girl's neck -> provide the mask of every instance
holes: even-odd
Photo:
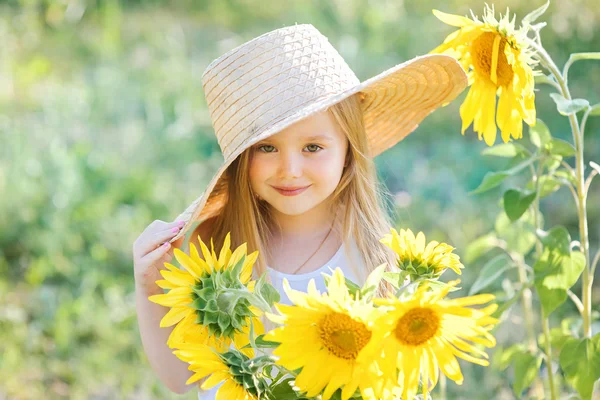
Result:
[[[312,209],[300,215],[288,215],[280,213],[276,210],[272,209],[272,215],[275,220],[273,231],[274,238],[283,242],[294,239],[303,238],[309,239],[313,237],[322,237],[324,233],[328,232],[334,222],[336,211],[327,201],[325,201]]]

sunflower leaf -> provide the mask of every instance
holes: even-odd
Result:
[[[544,14],[548,7],[550,3],[550,1],[548,0],[545,4],[534,10],[526,15],[522,20],[522,24],[525,25],[531,25],[531,23],[535,22],[540,16]]]
[[[492,147],[488,147],[481,151],[481,155],[493,156],[511,158],[522,152],[529,153],[529,152],[525,147],[517,143],[512,142],[508,143],[504,143],[496,145]]]
[[[383,277],[387,264],[383,263],[377,267],[370,273],[365,282],[360,292],[360,298],[365,300],[370,301],[376,293],[380,283]]]
[[[559,189],[561,185],[560,181],[553,176],[549,175],[544,175],[539,178],[539,197],[542,198],[546,197]],[[526,185],[526,189],[531,190],[535,190],[536,183],[532,180]]]
[[[471,287],[468,295],[470,296],[479,292],[491,285],[506,271],[515,267],[514,263],[505,254],[501,254],[488,262],[481,270],[476,280]]]
[[[526,352],[527,348],[523,344],[519,343],[505,348],[498,348],[494,353],[492,360],[492,366],[498,370],[503,371],[507,369],[514,359],[517,354],[522,352]]]
[[[274,348],[278,347],[280,343],[279,342],[269,341],[264,339],[264,334],[258,336],[255,340],[255,344],[257,347],[266,348]]]
[[[405,285],[406,283],[406,279],[409,275],[407,271],[401,271],[397,272],[384,272],[383,277],[384,280],[391,284],[394,288],[399,289]]]
[[[528,191],[522,191],[514,189],[510,189],[504,193],[504,207],[506,214],[512,222],[517,221],[524,213],[535,199],[537,193]]]
[[[554,176],[561,179],[565,179],[568,183],[570,183],[575,186],[577,185],[576,177],[569,171],[565,169],[562,169],[554,172]]]
[[[546,149],[550,154],[557,155],[564,157],[570,157],[576,155],[576,150],[573,145],[561,139],[553,138],[550,142],[546,144]]]
[[[567,290],[575,284],[585,267],[586,260],[582,253],[577,251],[571,253],[570,246],[571,239],[568,231],[563,226],[556,226],[550,230],[546,236],[541,240],[544,245],[544,249],[541,257],[534,265],[534,283],[540,299],[544,316],[547,317],[567,299]]]
[[[537,75],[534,77],[536,85],[541,84],[547,84],[554,87],[558,87],[558,84],[554,78],[552,74],[548,75],[540,74],[541,75]]]
[[[577,390],[583,400],[591,400],[593,392],[594,383],[600,378],[600,334],[597,334],[591,338],[586,338],[580,339],[572,338],[566,341],[560,354],[559,360],[561,368],[564,372],[567,382]]]
[[[483,180],[479,187],[473,191],[468,193],[470,195],[482,193],[496,187],[502,183],[507,177],[512,176],[519,172],[528,166],[541,157],[538,156],[529,158],[513,167],[507,170],[498,172],[489,172],[485,175]]]
[[[471,263],[484,254],[485,254],[490,250],[499,245],[499,241],[494,231],[480,237],[473,241],[469,243],[465,251],[464,259],[467,264]]]
[[[530,386],[537,375],[542,361],[542,355],[536,355],[530,352],[516,353],[514,359],[514,372],[515,380],[513,384],[513,389],[518,398],[521,398],[523,390]]]
[[[361,288],[360,286],[349,279],[345,277],[345,283],[352,298],[356,298],[356,294],[360,292]],[[324,278],[326,282],[327,287],[328,286],[330,278],[330,276],[324,275]]]
[[[565,98],[561,95],[557,93],[551,93],[550,96],[554,101],[560,114],[567,116],[578,112],[590,107],[589,101],[584,99],[573,99],[569,100]]]
[[[535,125],[529,128],[529,134],[531,143],[535,145],[538,148],[542,148],[548,143],[552,140],[552,137],[548,127],[542,120],[538,118]]]
[[[596,103],[598,104],[593,105],[590,110],[589,112],[589,116],[600,116],[600,103]]]
[[[535,214],[529,209],[516,221],[512,222],[505,211],[498,214],[495,223],[495,230],[499,238],[505,242],[504,244],[508,250],[517,252],[520,254],[527,254],[534,246],[537,239],[535,233]],[[538,216],[541,226],[543,226],[543,213]]]

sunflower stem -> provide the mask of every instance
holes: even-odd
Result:
[[[556,400],[556,391],[553,374],[552,367],[552,354],[550,333],[549,322],[549,318],[543,318],[542,324],[546,347],[546,367],[548,375],[549,384],[550,390],[550,395],[552,400]]]
[[[577,196],[579,200],[577,206],[579,221],[579,227],[581,250],[585,258],[585,268],[582,275],[582,295],[583,311],[582,315],[583,323],[583,336],[590,339],[592,335],[591,326],[591,293],[593,278],[592,280],[589,248],[588,227],[586,203],[587,197],[585,192],[584,161],[584,150],[583,135],[579,128],[579,124],[575,112],[568,115],[576,150],[576,168]],[[561,95],[568,100],[572,99],[565,79],[552,59],[540,43],[539,46],[535,41],[531,41],[532,47],[536,50],[542,64],[553,74],[561,89]]]
[[[440,400],[446,400],[447,398],[447,382],[446,377],[444,374],[440,374],[439,380],[440,386]]]
[[[550,389],[551,400],[555,400],[556,396],[554,392],[554,379],[551,364],[551,346],[549,332],[549,318],[542,318],[543,332],[545,338],[546,346],[547,366]],[[535,187],[536,195],[533,204],[534,222],[536,231],[542,228],[540,224],[540,176],[543,170],[543,163],[539,162],[534,174],[533,178],[535,181]],[[539,260],[543,252],[543,248],[542,243],[538,240],[536,240],[536,259]],[[536,385],[541,385],[541,393],[543,393],[543,385],[539,376],[536,376]]]

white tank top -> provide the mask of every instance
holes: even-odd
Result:
[[[358,284],[362,285],[367,275],[366,268],[359,255],[355,242],[352,238],[350,248],[343,243],[333,257],[319,268],[311,272],[300,274],[289,274],[267,267],[271,283],[280,294],[281,298],[279,303],[290,305],[291,303],[283,288],[283,278],[287,279],[292,289],[306,292],[310,280],[314,279],[318,291],[322,293],[326,292],[326,286],[322,273],[331,275],[335,268],[340,267],[343,272],[345,277]],[[214,400],[216,397],[216,393],[221,384],[220,384],[209,390],[198,389],[198,400]]]

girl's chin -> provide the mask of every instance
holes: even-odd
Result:
[[[286,199],[275,203],[270,203],[272,207],[280,213],[285,215],[292,216],[296,216],[301,215],[313,209],[319,203],[303,199],[292,200]]]

